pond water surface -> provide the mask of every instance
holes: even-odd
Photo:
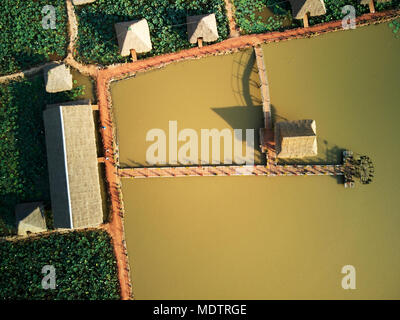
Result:
[[[138,299],[400,299],[400,212],[399,207],[400,173],[396,166],[400,155],[399,105],[400,41],[396,39],[386,23],[312,38],[265,45],[264,49],[275,117],[292,120],[309,118],[316,120],[321,162],[337,161],[342,147],[370,156],[376,165],[376,176],[373,184],[348,190],[336,179],[329,177],[213,177],[122,180],[125,209],[125,230],[134,294]],[[258,93],[252,89],[251,94],[256,99],[250,104],[245,88],[253,88],[248,82],[259,81],[256,74],[246,75],[247,67],[237,69],[237,61],[251,57],[251,52],[181,63],[116,83],[111,88],[118,127],[121,161],[128,166],[144,163],[145,133],[149,128],[167,128],[168,120],[178,120],[181,126],[190,128],[217,127],[256,127],[260,123],[255,114],[242,108],[257,108]],[[343,290],[341,268],[352,264],[356,269],[356,290]],[[227,117],[232,107],[239,107],[238,115]]]

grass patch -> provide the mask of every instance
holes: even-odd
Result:
[[[95,230],[96,231],[73,232],[62,234],[54,233],[47,236],[31,240],[8,241],[2,240],[0,244],[0,300],[7,300],[11,299],[46,300],[60,299],[65,300],[89,299],[93,300],[108,299],[119,299],[120,297],[116,263],[110,237],[105,231]],[[56,273],[56,289],[43,289],[41,283],[44,276],[41,269],[46,265],[53,265]]]
[[[50,2],[47,0],[1,0],[0,5],[0,75],[15,73],[48,61],[63,58],[66,54],[68,40],[67,25],[67,14],[64,0],[54,0]],[[42,25],[42,20],[48,13],[42,14],[43,7],[50,4],[56,9],[56,29],[44,29]]]
[[[153,51],[140,56],[147,57],[176,51],[192,47],[187,38],[186,16],[210,13],[216,13],[219,36],[219,41],[226,39],[229,35],[229,29],[224,0],[180,0],[176,1],[164,0],[99,0],[87,6],[76,7],[79,24],[79,39],[77,43],[77,60],[84,63],[92,63],[105,65],[128,62],[130,57],[120,57],[114,25],[118,22],[143,19],[147,19],[149,25],[153,47]]]

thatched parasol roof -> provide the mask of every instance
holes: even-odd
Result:
[[[44,213],[44,207],[43,203],[39,202],[33,202],[31,203],[27,203],[17,204],[15,208],[16,223],[18,232],[18,235],[25,235],[29,232],[33,233],[42,232],[47,230],[45,218]]]
[[[316,124],[314,120],[298,120],[300,121],[284,122],[278,122],[275,126],[275,136],[277,157],[282,158],[300,158],[313,156],[317,155],[317,147]]]
[[[324,0],[289,0],[291,4],[292,8],[292,14],[294,18],[299,19],[303,19],[308,12],[310,16],[317,16],[326,14],[326,9],[325,5]]]
[[[59,64],[55,63],[50,66],[44,68],[44,75],[46,88],[46,92],[53,93],[65,91],[72,90],[73,86],[72,74],[70,72],[69,68],[64,64]]]
[[[52,207],[54,218],[54,227],[59,228],[81,228],[98,226],[103,222],[102,203],[100,190],[97,155],[92,107],[88,105],[61,105],[48,108],[44,111],[44,117],[49,176]]]
[[[138,53],[143,53],[148,52],[152,50],[152,46],[149,28],[146,18],[141,20],[124,22],[114,24],[117,36],[120,52],[121,56],[130,56],[130,50],[134,49]]]
[[[198,38],[202,38],[204,42],[211,42],[216,41],[219,37],[218,33],[217,26],[216,18],[214,13],[210,14],[193,16],[187,16],[187,26],[188,38],[190,43],[197,43]]]

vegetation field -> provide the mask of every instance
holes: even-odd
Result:
[[[193,46],[188,42],[187,34],[186,16],[210,13],[216,13],[220,41],[226,39],[229,34],[229,29],[224,0],[179,0],[175,1],[165,0],[98,0],[92,4],[76,8],[79,25],[79,39],[77,44],[78,60],[84,63],[95,63],[105,65],[119,62],[120,63],[128,61],[130,57],[120,57],[117,39],[114,27],[115,23],[124,21],[137,20],[144,18],[148,21],[153,46],[153,50],[143,56],[152,56],[180,50]]]
[[[258,33],[262,33],[270,31],[280,31],[286,29],[294,28],[302,26],[302,20],[297,20],[292,18],[291,6],[289,1],[277,0],[233,0],[236,8],[235,19],[243,34]],[[358,16],[369,12],[369,7],[366,5],[361,5],[359,0],[324,0],[327,11],[326,15],[315,17],[311,17],[309,21],[310,25],[342,19],[346,15],[342,13],[342,8],[346,5],[352,5],[356,10],[356,15]],[[385,3],[376,3],[376,10],[379,11],[395,8],[400,8],[400,0],[392,0],[391,2]]]
[[[1,0],[0,5],[0,75],[4,75],[21,71],[37,65],[44,62],[61,58],[66,55],[67,41],[67,14],[64,0]],[[44,29],[42,25],[43,18],[47,16],[49,12],[41,10],[47,5],[52,5],[55,9],[55,29]]]
[[[83,86],[78,87],[70,91],[54,94],[46,93],[43,75],[30,79],[23,79],[3,84],[0,84],[0,235],[7,235],[15,232],[15,226],[14,209],[16,204],[21,202],[42,201],[49,204],[49,189],[45,140],[43,118],[43,111],[48,104],[74,100],[83,93]]]
[[[31,240],[7,241],[0,241],[0,300],[19,299],[34,300],[43,299],[47,300],[60,299],[66,300],[87,299],[95,300],[106,299],[119,299],[119,284],[118,284],[116,263],[109,235],[104,231],[96,231],[72,232],[64,234],[53,233],[47,236]],[[42,279],[46,275],[42,273],[42,268],[46,265],[51,265],[55,267],[56,283],[56,288],[44,290],[42,286]]]

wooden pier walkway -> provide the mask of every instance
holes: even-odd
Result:
[[[343,165],[285,165],[266,166],[260,165],[248,166],[209,166],[187,167],[159,167],[137,168],[129,168],[119,169],[118,173],[121,178],[152,178],[175,177],[189,177],[212,176],[302,176],[307,175],[311,176],[316,175],[327,175],[334,176],[343,175]]]
[[[254,47],[254,49],[258,70],[259,77],[260,81],[260,86],[263,105],[264,119],[264,127],[268,129],[272,129],[271,107],[269,87],[264,58],[262,47],[258,45]]]

